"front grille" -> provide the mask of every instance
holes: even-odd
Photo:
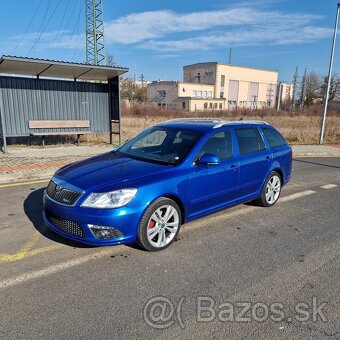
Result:
[[[69,234],[84,238],[85,234],[83,230],[79,224],[75,222],[62,218],[50,213],[51,212],[45,212],[47,218],[54,226],[63,231]]]
[[[63,188],[58,189],[58,185],[54,182],[51,180],[48,185],[46,191],[47,195],[53,200],[62,204],[69,205],[73,205],[82,194],[82,193],[74,191],[69,189]]]

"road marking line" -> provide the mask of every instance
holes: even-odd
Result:
[[[337,187],[337,185],[335,184],[327,184],[320,187],[324,189],[329,189]]]
[[[114,249],[108,249],[94,254],[90,254],[77,259],[70,260],[56,265],[53,265],[43,269],[22,274],[16,277],[0,281],[0,289],[14,286],[30,280],[50,275],[59,271],[67,269],[87,262],[95,259],[99,259],[104,257],[108,255],[112,255]],[[210,216],[210,224],[214,220],[227,218],[242,215],[251,211],[258,210],[262,209],[259,207],[245,207],[245,208],[227,213],[219,213],[214,216]],[[317,193],[316,191],[310,190],[306,190],[301,192],[296,193],[280,198],[279,202],[286,202]],[[206,220],[198,224],[195,220],[195,224],[190,224],[182,229],[182,232],[199,227],[206,224]],[[34,250],[39,254],[39,249]],[[49,248],[48,246],[43,248]]]
[[[55,265],[53,265],[43,269],[22,274],[16,277],[0,281],[0,289],[11,287],[30,280],[50,275],[59,271],[79,265],[95,259],[102,258],[109,255],[112,255],[114,249],[109,249],[98,253],[92,254],[65,262]]]
[[[13,254],[0,254],[0,263],[7,263],[14,262],[25,259],[25,258],[39,254],[44,252],[49,251],[63,247],[61,246],[63,245],[59,244],[47,246],[40,248],[32,249],[33,247],[41,237],[41,234],[37,233],[35,233],[33,237],[22,246],[17,253]]]
[[[316,191],[310,190],[307,190],[300,192],[283,197],[279,199],[279,202],[286,202],[297,199],[303,197],[311,195],[317,193]]]
[[[35,184],[46,183],[50,181],[48,180],[36,180],[38,181],[22,182],[16,183],[2,184],[1,183],[0,188],[11,187],[27,185]]]

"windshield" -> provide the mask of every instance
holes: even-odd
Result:
[[[202,134],[201,132],[174,128],[160,127],[154,127],[143,132],[124,144],[115,152],[141,160],[174,165],[182,161]]]

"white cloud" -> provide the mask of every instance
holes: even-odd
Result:
[[[324,17],[318,15],[295,13],[286,13],[255,8],[253,4],[241,4],[237,7],[210,11],[186,13],[178,13],[171,11],[151,11],[131,14],[105,23],[106,45],[131,45],[163,52],[168,55],[172,55],[177,52],[192,50],[208,50],[221,47],[262,45],[269,44],[300,44],[325,38],[331,35],[333,29],[319,26],[315,23]],[[42,32],[34,52],[40,51],[64,49],[83,49],[85,44],[85,34],[74,35],[69,31]],[[21,37],[15,36],[5,43],[9,46],[15,46],[20,42],[20,50],[29,50],[37,41],[37,33],[26,34],[24,41],[20,41]]]
[[[169,11],[160,11],[137,13],[131,14],[106,23],[106,44],[139,44],[139,46],[159,51],[180,51],[200,49],[207,50],[222,46],[256,45],[263,44],[293,44],[309,42],[327,37],[332,31],[328,28],[315,26],[314,22],[321,19],[321,16],[308,14],[294,13],[283,13],[276,11],[269,11],[240,6],[240,7],[215,11],[194,12],[187,14],[182,14]],[[180,37],[191,32],[191,37]],[[176,34],[175,38],[170,36]]]
[[[268,27],[271,25],[278,25],[282,28],[288,28],[292,26],[300,26],[310,24],[312,21],[323,18],[317,15],[303,14],[285,14],[278,12],[257,10],[252,8],[239,7],[237,8],[227,9],[216,11],[195,12],[187,14],[181,14],[170,11],[160,11],[136,13],[121,17],[116,20],[106,23],[105,27],[106,31],[106,38],[108,43],[115,43],[128,44],[141,42],[150,39],[160,38],[173,33],[198,32],[213,29],[220,27],[231,28],[235,27],[265,25]]]
[[[167,52],[178,51],[201,50],[210,50],[215,48],[235,46],[247,46],[270,45],[284,45],[301,44],[310,42],[330,36],[332,32],[332,29],[309,26],[295,29],[293,28],[283,30],[279,27],[262,27],[251,29],[240,29],[232,30],[227,32],[219,31],[191,38],[174,40],[153,40],[145,42],[141,47],[145,48],[149,48],[153,50]]]

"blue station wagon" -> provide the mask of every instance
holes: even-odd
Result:
[[[63,167],[55,173],[44,193],[44,219],[46,224],[56,232],[68,238],[90,245],[111,245],[136,242],[146,250],[157,251],[165,249],[176,239],[182,224],[203,216],[244,202],[255,201],[265,207],[271,207],[277,202],[282,188],[290,179],[292,167],[292,151],[287,142],[277,130],[264,121],[225,121],[217,119],[174,119],[173,120],[151,127],[113,151]]]

